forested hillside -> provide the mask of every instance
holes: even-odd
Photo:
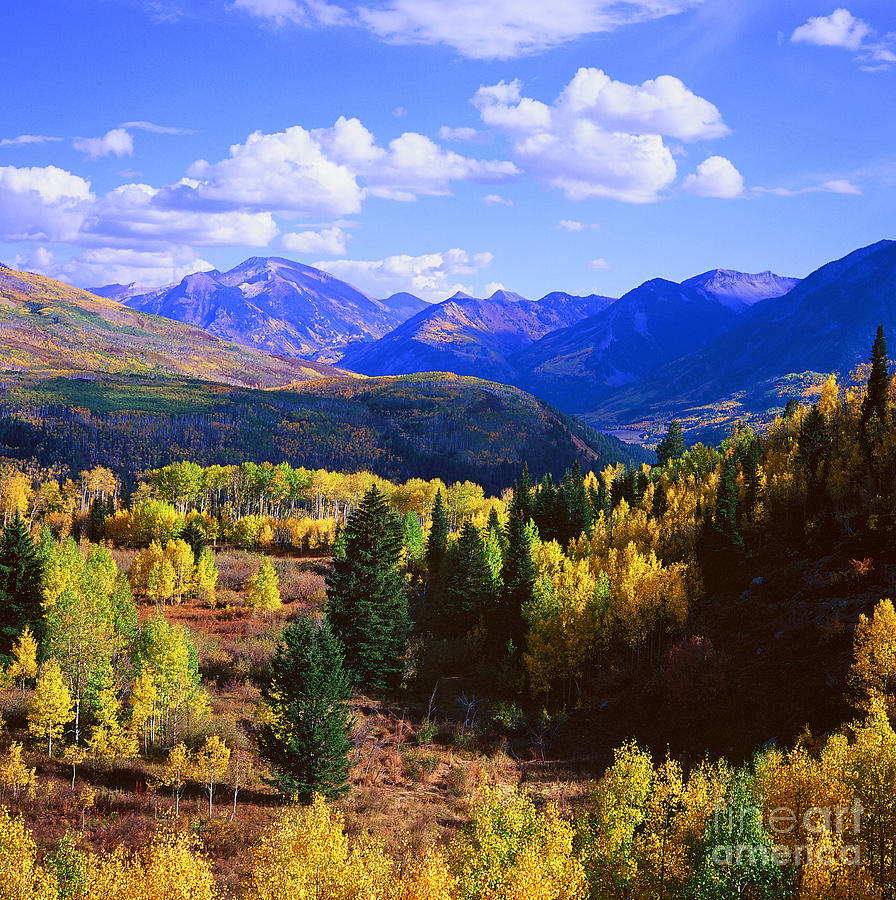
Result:
[[[517,389],[470,378],[432,373],[398,378],[359,379],[349,378],[325,379],[312,391],[304,381],[276,391],[252,391],[188,379],[139,378],[56,378],[25,387],[9,388],[0,407],[0,455],[78,471],[98,465],[110,466],[131,484],[139,472],[184,458],[203,464],[231,464],[247,460],[347,470],[366,468],[388,478],[428,477],[475,480],[496,492],[511,484],[523,461],[528,459],[535,472],[559,475],[578,458],[587,467],[647,460],[649,452],[598,433]]]
[[[0,883],[11,898],[270,898],[623,898],[852,900],[889,897],[896,850],[896,734],[892,728],[896,616],[887,595],[896,585],[892,540],[896,522],[896,396],[883,329],[878,330],[863,384],[844,389],[830,376],[815,406],[792,404],[763,436],[738,427],[718,447],[686,446],[676,421],[657,447],[657,464],[582,468],[575,459],[559,481],[519,468],[513,489],[496,495],[474,483],[437,477],[387,480],[374,474],[256,463],[226,466],[179,462],[146,470],[130,488],[109,468],[95,467],[70,478],[7,460],[0,472],[0,640],[3,716]],[[344,398],[359,399],[367,382],[344,381]],[[374,386],[366,402],[397,403]],[[325,384],[306,388],[333,402]]]

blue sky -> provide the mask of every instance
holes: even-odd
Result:
[[[480,294],[502,286],[534,298],[552,290],[619,295],[649,277],[685,278],[715,266],[800,276],[858,247],[896,234],[896,3],[849,0],[846,7],[808,0],[400,0],[32,0],[7,9],[0,98],[0,260],[85,286],[119,281],[158,286],[201,268],[228,268],[250,255],[281,255],[327,269],[379,297],[404,289],[436,301],[461,288]]]

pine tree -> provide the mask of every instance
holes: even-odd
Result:
[[[347,667],[362,688],[376,693],[397,685],[403,671],[409,625],[408,601],[399,567],[402,549],[401,521],[389,508],[382,493],[373,485],[349,519],[344,533],[345,551],[334,559],[333,571],[327,578],[330,624],[344,647]]]
[[[432,510],[430,531],[426,541],[425,558],[427,573],[427,586],[431,595],[436,591],[439,573],[446,550],[449,527],[441,492],[440,489],[436,495]]]
[[[823,475],[831,452],[831,441],[826,420],[817,403],[810,410],[801,420],[798,441],[798,457],[810,485],[815,485]]]
[[[862,435],[867,449],[875,445],[878,441],[883,429],[887,426],[890,420],[888,402],[889,379],[887,342],[884,334],[883,325],[879,325],[871,352],[870,360],[871,368],[861,412]]]
[[[686,451],[686,447],[683,436],[681,424],[679,420],[675,420],[670,423],[669,429],[665,437],[661,440],[656,449],[657,463],[660,466],[664,466],[670,461],[680,458]]]
[[[533,518],[539,530],[539,534],[543,541],[560,540],[561,528],[565,525],[567,516],[563,495],[554,486],[551,474],[547,472],[533,501]]]
[[[738,529],[738,492],[736,478],[736,463],[733,455],[728,455],[723,461],[716,501],[713,523],[714,528],[728,549],[743,549],[743,541]]]
[[[198,563],[200,557],[207,545],[207,536],[205,531],[196,519],[188,523],[180,534],[180,538],[186,542],[191,548],[193,552],[195,562]]]
[[[593,519],[589,502],[578,460],[576,460],[572,470],[567,472],[561,487],[563,496],[566,515],[565,529],[561,531],[561,545],[566,546],[570,540],[575,540],[583,533],[590,535]]]
[[[655,481],[653,499],[652,497],[651,517],[654,519],[661,519],[668,509],[668,498],[666,488],[664,483],[662,479]]]
[[[533,516],[532,493],[532,482],[530,477],[527,463],[524,462],[519,480],[514,487],[513,497],[513,501],[516,505],[517,513],[522,519],[525,525]]]
[[[344,666],[344,658],[341,645],[327,621],[317,625],[308,619],[300,619],[285,627],[271,665],[271,680],[262,688],[262,697],[269,711],[269,720],[262,725],[258,739],[260,753],[276,774],[269,782],[286,796],[294,796],[307,804],[316,793],[332,797],[344,791],[347,785],[349,738],[352,726],[350,712],[346,704],[351,695],[350,678]]]
[[[463,635],[478,625],[489,621],[494,614],[497,603],[497,594],[492,571],[488,564],[479,530],[468,521],[464,523],[457,541],[451,545],[444,559],[440,579],[441,583],[436,614],[436,630],[444,635]]]
[[[533,601],[536,572],[531,552],[531,547],[526,524],[520,516],[511,515],[507,526],[507,547],[502,572],[503,588],[500,606],[494,630],[497,638],[503,646],[507,640],[512,640],[516,649],[522,649],[526,633],[526,624],[523,613],[524,609]]]
[[[43,593],[42,589],[43,561],[17,509],[13,517],[3,530],[0,540],[0,660],[9,661],[14,642],[26,627],[30,627],[38,643],[43,637]]]

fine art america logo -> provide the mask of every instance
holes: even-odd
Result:
[[[779,807],[768,813],[767,828],[762,830],[762,809],[752,806],[732,806],[716,802],[714,814],[714,832],[716,836],[726,835],[734,839],[728,843],[720,842],[713,847],[712,860],[715,865],[721,867],[754,866],[758,864],[840,866],[856,866],[861,864],[861,847],[853,840],[860,833],[863,808],[861,803],[857,798],[850,806],[809,807],[800,815],[789,807]],[[779,843],[795,832],[801,825],[807,836],[807,842],[801,844]],[[737,837],[755,836],[763,831],[772,839],[765,841],[737,841]]]

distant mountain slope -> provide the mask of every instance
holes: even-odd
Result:
[[[641,463],[651,454],[596,432],[514,387],[434,372],[410,376],[363,379],[347,377],[324,379],[312,390],[310,381],[274,390],[250,390],[180,379],[150,378],[54,378],[39,384],[12,388],[0,406],[0,457],[34,458],[43,464],[65,463],[75,472],[98,463],[131,475],[181,458],[205,464],[271,461],[346,471],[367,469],[388,478],[440,477],[447,482],[469,479],[496,493],[511,485],[526,460],[535,476],[550,471],[558,477],[578,459],[585,471],[618,462]]]
[[[593,395],[637,381],[664,364],[704,345],[735,326],[742,311],[761,298],[778,297],[791,288],[797,279],[786,279],[767,273],[753,275],[722,270],[713,270],[679,284],[662,279],[653,279],[632,290],[606,309],[546,337],[510,360],[516,372],[514,382],[566,409],[577,410],[587,407]]]
[[[514,373],[509,357],[545,335],[606,307],[614,301],[610,298],[595,296],[579,297],[559,292],[552,293],[538,301],[531,301],[511,292],[498,290],[488,298],[476,298],[460,293],[419,313],[382,338],[370,344],[350,349],[340,362],[341,366],[369,375],[402,374],[425,371],[444,371],[506,381],[512,380]]]
[[[402,322],[410,311],[418,311],[424,302],[407,294],[384,301],[375,300],[347,283],[317,269],[277,257],[253,257],[225,273],[215,270],[188,275],[177,284],[124,298],[123,302],[134,308],[202,327],[220,337],[280,354],[335,361],[347,345],[359,341],[370,341],[383,335]]]
[[[156,376],[180,375],[244,386],[271,386],[337,374],[332,367],[303,360],[288,360],[224,341],[198,328],[133,310],[113,300],[99,297],[49,278],[0,266],[0,376],[5,380],[18,377],[41,379],[67,373],[100,373]]]
[[[866,359],[877,325],[882,323],[891,339],[896,338],[896,241],[882,241],[852,253],[813,272],[781,299],[761,301],[745,312],[735,328],[698,351],[671,362],[638,383],[597,401],[587,409],[590,421],[621,423],[661,420],[693,408],[715,405],[736,393],[747,409],[759,408],[769,390],[769,383],[800,373],[845,373]]]

